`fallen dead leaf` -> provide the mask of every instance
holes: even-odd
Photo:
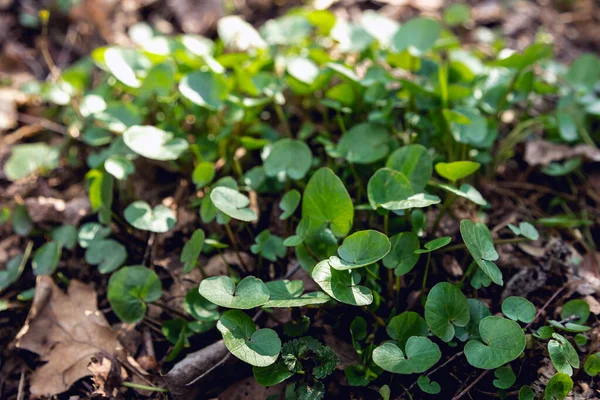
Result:
[[[560,144],[556,144],[542,140],[537,140],[526,143],[525,151],[525,160],[529,165],[536,166],[538,165],[545,166],[552,162],[562,160],[576,156],[581,156],[592,162],[600,162],[600,150],[591,146],[582,144],[572,147]]]
[[[35,370],[31,377],[30,393],[34,396],[52,396],[65,391],[76,381],[93,373],[87,369],[92,357],[101,351],[122,360],[126,359],[125,351],[117,338],[117,333],[110,326],[104,316],[97,308],[96,293],[92,287],[75,280],[71,281],[66,294],[47,276],[38,276],[36,284],[35,296],[24,326],[17,335],[17,347],[34,352],[46,363]]]
[[[91,213],[91,207],[87,195],[82,195],[66,202],[60,199],[41,196],[26,198],[25,205],[31,218],[35,223],[44,222],[52,222],[77,225],[81,219]]]
[[[98,355],[93,357],[87,369],[92,373],[92,379],[94,383],[94,390],[93,394],[101,395],[105,397],[113,398],[117,397],[119,388],[123,379],[127,378],[127,374],[126,371],[116,359],[105,353],[99,353]]]
[[[595,315],[599,315],[600,313],[600,302],[590,295],[589,295],[584,298],[584,299],[588,304],[590,308],[590,312],[594,314]]]

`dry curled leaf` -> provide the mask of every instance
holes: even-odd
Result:
[[[98,394],[106,397],[113,398],[117,397],[119,388],[123,379],[127,378],[126,370],[120,364],[117,359],[105,353],[100,353],[93,357],[87,369],[92,373],[92,379],[94,383],[94,390],[93,394]]]
[[[537,140],[526,143],[525,151],[525,160],[529,165],[534,166],[538,165],[545,166],[553,162],[558,161],[577,156],[581,156],[590,161],[595,162],[600,162],[600,150],[597,149],[588,145],[582,144],[572,147],[560,144],[556,144],[542,140]]]
[[[34,352],[46,363],[35,370],[31,377],[30,392],[32,396],[52,396],[65,391],[76,381],[93,373],[87,369],[92,357],[101,351],[125,360],[125,351],[117,338],[117,334],[110,326],[104,316],[97,308],[96,293],[92,287],[75,280],[71,280],[67,294],[62,291],[49,276],[38,276],[34,300],[24,326],[17,336],[17,347]]]

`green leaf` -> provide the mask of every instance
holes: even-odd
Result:
[[[465,198],[478,205],[483,206],[487,205],[487,201],[483,197],[480,192],[471,185],[466,183],[461,185],[458,189],[450,185],[442,184],[438,184],[437,186],[449,192],[461,197]]]
[[[581,166],[582,162],[581,157],[576,157],[571,159],[567,160],[563,163],[552,162],[546,166],[541,169],[544,174],[555,177],[560,176],[564,176],[569,174],[574,171]]]
[[[450,243],[451,241],[451,237],[447,236],[443,237],[442,237],[434,239],[424,244],[424,249],[419,249],[415,250],[415,254],[420,254],[429,253],[437,250],[444,247]]]
[[[59,242],[55,241],[50,241],[38,248],[34,254],[32,262],[33,271],[36,276],[43,275],[52,275],[56,269],[61,256],[61,250],[62,248]]]
[[[530,387],[525,385],[520,388],[518,395],[518,400],[535,400],[535,396],[533,391]]]
[[[310,326],[310,318],[306,316],[301,316],[298,321],[292,320],[284,324],[284,334],[289,337],[297,337],[303,335],[307,331]]]
[[[428,194],[424,193],[419,193],[402,200],[388,202],[381,205],[384,209],[397,211],[398,210],[403,210],[415,208],[422,208],[430,206],[435,204],[439,204],[441,200],[438,196]]]
[[[539,238],[539,234],[536,228],[531,224],[527,222],[521,222],[518,227],[511,224],[508,225],[509,229],[516,235],[519,235],[527,238],[531,240],[536,240]]]
[[[534,318],[536,313],[536,309],[534,305],[529,301],[522,297],[512,296],[507,298],[503,301],[501,306],[503,314],[512,320],[516,321],[520,321],[526,323],[532,322]]]
[[[15,256],[7,261],[5,270],[0,270],[0,292],[4,291],[4,290],[17,281],[20,277],[25,267],[27,260],[25,257],[29,258],[29,253],[26,252],[26,254],[20,253]],[[31,250],[31,246],[27,249]]]
[[[222,307],[241,309],[249,309],[264,305],[270,298],[269,290],[262,280],[251,276],[242,279],[236,287],[232,279],[226,276],[217,276],[204,279],[200,282],[199,293],[208,300]]]
[[[276,235],[272,234],[267,230],[263,230],[260,234],[256,236],[256,244],[252,245],[251,248],[252,253],[261,255],[265,258],[271,261],[275,262],[279,258],[284,258],[287,252],[286,246],[283,243],[283,239]]]
[[[184,246],[180,257],[180,261],[184,264],[183,269],[186,274],[191,272],[197,264],[198,258],[201,252],[204,245],[205,234],[202,229],[196,229],[193,233],[189,241],[186,242]]]
[[[70,250],[73,250],[75,247],[77,239],[77,228],[73,225],[63,225],[53,229],[51,233],[52,240],[58,242],[61,246]]]
[[[429,338],[416,336],[408,339],[406,346],[406,357],[403,351],[394,344],[390,342],[385,343],[374,349],[372,356],[374,363],[386,371],[399,374],[405,374],[420,373],[426,371],[438,362],[441,357],[441,352],[437,344],[433,343]]]
[[[440,162],[435,165],[435,169],[438,174],[443,177],[453,182],[464,178],[474,173],[480,168],[480,164],[475,162],[469,161],[457,161],[449,163]]]
[[[548,350],[552,363],[558,372],[572,376],[573,374],[573,368],[580,368],[580,361],[577,353],[575,349],[567,339],[561,335],[556,333],[552,334],[553,339],[548,342]]]
[[[350,331],[353,341],[359,341],[364,340],[367,336],[367,323],[365,319],[360,316],[355,317],[350,325]]]
[[[301,307],[314,304],[323,304],[330,300],[329,296],[321,292],[314,292],[303,294],[304,286],[301,280],[290,281],[288,280],[277,280],[268,282],[266,284],[270,294],[269,301],[263,305],[267,308],[282,307]]]
[[[88,195],[93,212],[98,212],[99,221],[105,224],[109,224],[111,219],[113,196],[114,179],[111,175],[101,170],[93,169],[86,174],[86,179],[90,179],[89,191]]]
[[[80,247],[87,248],[93,241],[97,240],[101,240],[106,238],[110,235],[111,231],[110,227],[106,227],[98,223],[93,222],[89,222],[81,226],[78,232],[77,240]]]
[[[127,156],[119,155],[112,155],[105,160],[104,165],[105,170],[118,180],[124,180],[135,171],[135,165],[131,162]]]
[[[230,49],[244,51],[253,48],[260,48],[267,47],[267,44],[253,26],[238,16],[227,16],[218,20],[218,34],[224,45]]]
[[[176,221],[175,215],[171,209],[161,204],[157,205],[153,210],[150,205],[142,200],[131,203],[124,211],[124,216],[128,223],[137,229],[160,233],[164,233],[171,229],[175,225]]]
[[[150,159],[163,161],[168,160],[176,160],[188,149],[189,145],[185,139],[175,137],[173,133],[162,130],[152,126],[133,125],[123,133],[123,138],[125,143],[131,150],[140,155]]]
[[[479,324],[482,319],[486,317],[491,315],[491,314],[488,308],[484,303],[479,300],[475,299],[466,299],[469,306],[470,317],[469,322],[464,328],[457,328],[456,336],[459,340],[464,341],[468,339],[476,339],[480,338],[479,329]]]
[[[460,231],[464,242],[474,260],[484,273],[495,283],[501,286],[503,283],[502,274],[498,267],[492,262],[498,259],[498,254],[494,248],[493,240],[490,231],[483,223],[479,222],[476,224],[470,220],[462,220],[460,224]]]
[[[318,65],[311,60],[303,57],[293,57],[287,60],[286,67],[288,74],[297,80],[309,86],[314,84],[319,74],[319,69]]]
[[[205,298],[199,293],[198,288],[192,288],[186,293],[185,300],[183,304],[183,307],[185,311],[197,320],[207,322],[215,322],[219,319],[220,315],[217,309],[219,307]]]
[[[12,221],[13,231],[18,235],[24,237],[28,236],[31,231],[33,227],[32,221],[25,206],[21,204],[16,204],[13,210]]]
[[[431,380],[428,376],[424,375],[420,375],[417,381],[417,383],[420,389],[424,392],[430,394],[438,394],[441,392],[441,388],[439,384],[439,383],[436,382]]]
[[[455,336],[455,327],[463,327],[468,324],[470,317],[470,312],[467,300],[462,292],[456,287],[450,283],[442,282],[435,285],[431,290],[427,298],[425,305],[425,319],[431,331],[443,341],[448,342]]]
[[[391,390],[389,386],[387,385],[383,385],[379,390],[379,394],[380,394],[383,400],[390,400],[391,392]]]
[[[211,183],[215,176],[215,168],[213,163],[207,162],[201,162],[197,164],[192,173],[192,180],[194,184],[195,184],[197,188],[202,188],[207,185]]]
[[[211,111],[217,111],[223,108],[225,99],[227,95],[227,88],[226,83],[223,77],[208,71],[194,71],[184,76],[179,83],[179,90],[183,96],[195,104],[205,108]]]
[[[150,60],[135,49],[130,49],[115,47],[109,47],[104,52],[104,62],[109,71],[122,83],[127,86],[134,88],[138,88],[142,86],[142,82],[138,77],[144,74],[150,68],[151,64]]]
[[[338,270],[347,270],[362,267],[376,262],[383,258],[390,251],[391,243],[385,234],[374,230],[365,230],[356,232],[345,238],[342,244],[338,249],[338,256],[331,256],[329,259],[329,265]]]
[[[451,27],[462,25],[469,21],[470,17],[470,8],[467,4],[457,3],[450,5],[444,9],[443,15],[443,19],[446,24]]]
[[[418,313],[410,311],[406,311],[392,318],[389,322],[386,329],[388,336],[393,339],[398,341],[400,349],[404,349],[407,341],[411,337],[418,336],[427,337],[429,330],[427,323]]]
[[[427,150],[424,146],[416,144],[412,144],[400,148],[396,150],[391,154],[386,163],[386,167],[393,169],[400,172],[409,179],[415,193],[419,193],[423,191],[432,175],[433,168],[432,164],[432,160]]]
[[[550,379],[544,391],[544,400],[561,400],[566,398],[573,388],[573,381],[567,374],[557,373]]]
[[[268,20],[261,28],[261,33],[264,38],[269,44],[288,45],[298,44],[309,35],[313,28],[308,19],[303,15],[285,15],[276,19]]]
[[[309,170],[312,162],[312,154],[307,144],[303,141],[284,138],[275,142],[271,149],[269,154],[264,162],[265,173],[269,177],[283,177],[288,176],[292,179],[298,180],[303,178]]]
[[[584,365],[584,369],[587,375],[594,377],[600,374],[600,352],[594,354],[590,354],[586,360]]]
[[[126,323],[136,323],[140,321],[144,318],[147,307],[147,303],[155,301],[161,297],[162,291],[161,282],[155,272],[143,266],[128,266],[122,268],[113,274],[109,281],[107,295],[108,300],[114,312],[120,320]]]
[[[455,122],[449,122],[451,134],[458,143],[469,144],[476,147],[486,147],[485,145],[488,135],[488,131],[487,122],[485,118],[477,108],[456,107],[455,111],[467,117],[470,121],[469,125]]]
[[[359,306],[372,304],[373,300],[373,294],[369,288],[355,284],[353,277],[353,271],[347,270],[338,270],[331,268],[327,260],[323,260],[316,265],[313,269],[311,275],[314,280],[322,289],[326,293],[335,299],[343,303]]]
[[[480,336],[482,341],[474,340],[469,341],[465,346],[464,351],[468,362],[474,367],[484,369],[495,369],[517,358],[524,351],[526,342],[525,336],[519,325],[515,322],[501,317],[490,316],[481,320],[479,327]]]
[[[280,220],[285,220],[292,216],[300,203],[301,195],[299,191],[295,189],[292,189],[284,194],[279,204],[280,209],[284,212],[280,216]]]
[[[273,386],[278,384],[284,381],[295,374],[286,367],[284,362],[280,359],[279,361],[268,366],[264,367],[253,367],[253,373],[254,377],[258,383],[264,386]]]
[[[126,248],[120,243],[111,239],[105,240],[95,240],[90,243],[85,252],[85,259],[87,263],[94,265],[98,265],[98,271],[103,274],[113,272],[124,264],[128,256]]]
[[[564,320],[575,316],[578,318],[570,322],[579,325],[585,324],[590,314],[590,307],[588,303],[584,300],[580,299],[574,299],[576,300],[571,300],[565,303],[561,312],[561,318]]]
[[[573,339],[576,345],[581,348],[582,347],[586,345],[588,341],[588,338],[584,335],[580,333],[579,333],[575,335]]]
[[[50,171],[58,166],[60,154],[60,148],[50,146],[44,143],[33,143],[31,144],[22,144],[13,146],[11,155],[4,165],[4,172],[9,180],[15,181],[26,177],[40,170],[46,171]]]
[[[354,212],[352,200],[340,178],[334,174],[332,170],[324,167],[318,170],[310,179],[304,191],[302,202],[302,218],[308,218],[315,223],[311,226],[320,226],[324,224],[329,224],[331,231],[338,237],[346,236],[352,227]]]
[[[374,173],[369,180],[367,187],[367,192],[370,205],[375,210],[383,204],[398,200],[407,198],[414,194],[410,181],[401,173],[389,168],[381,168]]]
[[[372,123],[362,123],[354,126],[344,134],[338,143],[336,151],[350,163],[363,164],[370,164],[383,158],[389,153],[389,145],[388,143],[390,139],[388,131],[384,126]]]
[[[395,276],[403,276],[412,270],[420,258],[420,254],[415,254],[415,250],[419,249],[419,240],[417,236],[411,232],[403,232],[390,237],[391,246],[391,250],[383,259],[383,263],[386,268],[395,270]]]
[[[276,332],[271,329],[264,329],[256,330],[254,321],[247,315],[243,312],[238,310],[231,310],[224,313],[217,324],[217,328],[222,334],[226,346],[233,355],[241,360],[258,367],[265,367],[272,364],[277,360],[281,347],[281,342]]]
[[[435,42],[440,37],[441,28],[440,23],[432,19],[424,18],[415,18],[410,20],[400,27],[392,39],[392,48],[394,52],[400,52],[407,49],[411,55],[419,57],[432,48]]]
[[[494,371],[494,374],[497,379],[494,380],[493,383],[494,386],[500,389],[507,389],[511,387],[516,381],[516,376],[510,366],[506,366],[498,368]]]
[[[250,202],[249,198],[238,191],[224,186],[217,186],[210,193],[210,198],[216,208],[225,214],[231,217],[239,220],[248,222],[251,221],[256,220],[257,216],[255,212],[247,207]]]
[[[536,332],[536,333],[532,335],[540,339],[547,339],[551,338],[553,333],[555,332],[553,328],[549,326],[541,326]]]
[[[586,91],[591,91],[595,84],[600,78],[600,59],[594,54],[588,53],[580,56],[571,64],[565,78],[569,83],[579,89]]]

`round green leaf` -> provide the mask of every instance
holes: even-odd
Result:
[[[477,171],[480,167],[480,164],[475,162],[469,161],[457,161],[449,163],[440,162],[435,165],[435,169],[438,174],[442,177],[454,182],[470,175]]]
[[[83,248],[87,248],[93,241],[97,240],[101,240],[109,236],[111,232],[110,228],[94,222],[90,222],[81,226],[78,233],[77,239],[79,246]]]
[[[204,279],[200,282],[199,293],[208,300],[222,307],[240,309],[251,309],[263,305],[268,301],[270,296],[269,290],[262,280],[251,276],[242,279],[236,287],[232,279],[226,276],[217,276]]]
[[[283,220],[288,219],[295,211],[300,203],[301,195],[299,191],[295,189],[292,189],[284,194],[279,204],[279,206],[283,212],[280,216],[280,219]]]
[[[203,297],[196,288],[192,288],[187,292],[183,306],[185,311],[197,320],[210,322],[211,321],[216,322],[219,318],[218,306]]]
[[[509,229],[516,235],[520,235],[527,238],[531,240],[537,240],[539,237],[539,233],[535,227],[531,224],[527,222],[521,222],[518,227],[511,224],[508,225]]]
[[[248,208],[250,202],[249,198],[238,191],[224,186],[220,186],[213,189],[210,193],[210,198],[216,208],[230,217],[243,221],[249,222],[250,221],[256,220],[257,216],[255,212]]]
[[[524,298],[515,296],[512,296],[507,298],[503,301],[501,306],[503,314],[512,320],[527,323],[531,322],[535,316],[536,310],[535,306],[531,302]]]
[[[180,257],[180,261],[184,263],[183,269],[185,274],[191,272],[196,265],[199,256],[202,250],[204,244],[205,234],[202,229],[196,229],[193,233],[189,241],[185,243]]]
[[[52,240],[59,242],[61,246],[70,250],[74,250],[77,239],[77,228],[73,225],[63,225],[53,229],[51,233]]]
[[[161,204],[157,205],[153,210],[150,205],[143,201],[137,201],[130,204],[124,211],[124,217],[131,225],[138,229],[159,233],[163,233],[168,231],[175,225],[176,221],[175,215],[171,209]]]
[[[525,348],[526,341],[525,336],[520,326],[515,322],[501,317],[489,316],[480,321],[479,330],[482,342],[477,340],[472,340],[467,343],[464,348],[465,355],[469,364],[477,368],[486,369],[495,369],[515,359],[522,353]]]
[[[303,141],[284,138],[274,143],[268,156],[264,162],[265,174],[270,177],[280,176],[283,177],[288,176],[292,179],[298,180],[303,178],[310,168],[312,159],[312,154],[307,144]]]
[[[322,292],[314,292],[303,294],[304,286],[301,280],[290,281],[288,280],[267,281],[266,285],[270,294],[270,298],[268,302],[264,304],[264,307],[270,308],[279,307],[301,307],[314,304],[323,304],[330,300],[329,296]]]
[[[548,351],[552,362],[557,371],[571,376],[573,375],[573,368],[580,368],[580,362],[579,357],[575,349],[567,339],[561,335],[556,333],[552,334],[553,339],[548,342]]]
[[[422,373],[437,363],[441,357],[441,352],[438,346],[429,339],[425,337],[414,336],[408,339],[406,343],[406,356],[394,343],[388,342],[374,349],[372,356],[374,362],[381,368],[389,372],[400,374]]]
[[[432,381],[429,377],[425,375],[422,375],[418,377],[417,383],[420,389],[424,392],[430,394],[438,394],[441,392],[441,388],[438,382]]]
[[[353,233],[345,238],[342,244],[338,249],[338,256],[333,256],[329,258],[329,262],[330,266],[338,270],[345,270],[357,268],[374,263],[380,260],[390,251],[391,243],[385,234],[374,230],[366,230]]]
[[[143,266],[128,266],[122,268],[113,274],[109,280],[107,296],[109,302],[114,312],[123,322],[130,323],[135,323],[142,320],[146,312],[147,307],[146,303],[152,302],[158,300],[161,296],[162,290],[161,283],[155,272]]]
[[[561,373],[557,373],[550,379],[544,391],[544,400],[561,400],[567,397],[567,396],[571,391],[574,385],[572,379],[566,374]]]
[[[456,3],[451,5],[444,9],[443,18],[444,22],[449,26],[455,26],[465,24],[470,18],[470,9],[468,5],[460,3]]]
[[[565,303],[561,312],[561,319],[567,319],[574,316],[578,318],[570,322],[572,323],[577,324],[585,324],[590,314],[590,307],[588,303],[584,300],[580,299],[571,300]]]
[[[178,159],[180,155],[188,149],[189,145],[185,139],[179,138],[175,138],[173,134],[162,130],[152,126],[148,126],[134,125],[127,129],[123,134],[123,138],[126,145],[134,152],[147,158],[155,160],[174,160]]]
[[[24,260],[25,255],[21,253],[7,261],[5,270],[0,270],[0,293],[18,280],[24,270],[25,264],[27,260]],[[27,258],[29,255],[27,253]]]
[[[334,174],[332,170],[324,167],[318,170],[310,179],[303,193],[302,206],[302,218],[307,218],[311,220],[311,226],[319,227],[324,224],[329,224],[331,230],[336,236],[341,237],[347,235],[352,226],[354,214],[354,209],[352,200],[340,178]]]
[[[414,194],[411,184],[407,178],[401,173],[389,168],[381,168],[374,173],[370,179],[367,186],[367,191],[369,202],[372,208],[376,209],[383,204],[398,200],[407,198]]]
[[[487,202],[483,197],[480,192],[471,185],[466,183],[461,185],[458,189],[450,185],[444,184],[438,184],[437,186],[447,191],[456,195],[467,199],[476,204],[482,206],[486,206]]]
[[[117,47],[109,47],[104,52],[104,62],[109,71],[122,83],[127,86],[134,88],[141,88],[142,82],[139,78],[140,75],[145,75],[145,72],[151,67],[151,61],[137,50]]]
[[[533,391],[530,387],[525,385],[520,388],[518,395],[518,400],[535,400],[535,396]]]
[[[122,266],[125,262],[127,258],[127,249],[120,243],[111,239],[105,240],[96,240],[91,242],[87,248],[85,254],[85,259],[89,264],[98,265],[98,271],[103,274],[112,272]]]
[[[387,129],[382,125],[371,123],[362,123],[354,126],[344,134],[338,143],[336,150],[343,157],[348,161],[352,163],[363,164],[370,164],[385,157],[389,151],[389,135]]]
[[[275,262],[279,258],[285,257],[287,251],[283,239],[267,230],[263,230],[260,234],[256,236],[256,243],[250,247],[253,254],[259,254],[268,260]]]
[[[283,360],[280,359],[279,361],[268,366],[264,367],[253,367],[253,373],[254,377],[259,384],[265,386],[273,386],[284,381],[290,377],[294,375],[294,372],[290,371],[285,364]]]
[[[470,316],[469,323],[463,328],[457,328],[456,331],[457,331],[456,336],[459,340],[464,341],[468,339],[476,339],[480,338],[479,331],[479,324],[482,319],[486,317],[491,315],[491,314],[488,308],[484,303],[479,300],[475,299],[467,299],[467,304],[468,302],[470,312]]]
[[[386,268],[395,269],[395,276],[403,276],[412,270],[420,258],[420,254],[415,254],[415,250],[419,249],[419,240],[417,236],[411,232],[402,232],[402,233],[395,235],[390,238],[391,246],[391,250],[383,259],[383,263]]]
[[[51,241],[46,243],[36,250],[32,262],[33,271],[36,276],[43,275],[52,275],[56,269],[62,253],[62,248],[59,242],[55,241]]]
[[[135,171],[135,167],[133,163],[125,156],[119,155],[112,155],[105,160],[104,165],[105,170],[117,179],[120,180],[124,180]]]
[[[223,77],[208,71],[195,71],[184,76],[179,83],[179,89],[182,95],[193,103],[212,111],[216,111],[222,108],[227,94],[227,88],[226,83]]]
[[[312,85],[318,77],[319,73],[319,69],[318,65],[311,60],[303,57],[291,57],[287,62],[286,68],[289,75],[301,82],[307,85]]]
[[[585,362],[584,367],[586,374],[592,377],[596,376],[600,374],[600,352],[597,353],[589,355]]]
[[[413,190],[418,193],[423,191],[432,175],[433,168],[432,164],[432,160],[427,150],[424,146],[416,144],[412,144],[400,148],[396,150],[391,154],[386,163],[386,167],[393,169],[400,172],[410,180]]]
[[[329,295],[340,302],[357,306],[368,305],[373,302],[373,294],[369,288],[355,284],[352,271],[342,270],[338,270],[331,268],[327,260],[323,260],[314,267],[311,275],[317,284]]]
[[[400,27],[392,39],[392,49],[396,52],[400,52],[404,50],[408,50],[412,56],[419,56],[431,49],[440,35],[441,27],[438,21],[426,18],[415,18],[410,20]]]
[[[225,345],[234,356],[254,366],[263,367],[273,364],[277,360],[281,347],[281,342],[276,332],[271,329],[264,329],[256,330],[254,321],[247,315],[243,312],[238,310],[231,310],[224,313],[217,324],[217,328],[222,334]]]
[[[460,224],[460,229],[461,235],[466,246],[474,260],[484,273],[495,283],[499,285],[503,285],[502,273],[499,269],[492,261],[497,260],[499,256],[494,247],[493,239],[489,230],[483,223],[479,222],[476,224],[470,220],[462,220]]]
[[[386,329],[388,336],[395,340],[397,340],[401,349],[404,349],[407,341],[410,337],[417,336],[426,337],[430,331],[426,322],[418,313],[410,311],[406,311],[392,318],[389,322]]]
[[[455,327],[463,327],[467,325],[470,319],[470,312],[467,300],[464,295],[458,288],[451,284],[446,282],[442,282],[435,285],[431,290],[427,298],[425,305],[425,319],[429,327],[433,333],[445,342],[449,342],[454,336],[455,332]]]
[[[44,143],[34,143],[30,144],[13,145],[11,155],[4,165],[4,172],[9,180],[15,181],[26,177],[39,170],[52,170],[58,166],[60,151],[59,147],[51,147]]]
[[[498,368],[494,371],[494,374],[497,379],[494,380],[493,383],[494,386],[500,389],[507,389],[511,387],[516,381],[516,376],[510,366],[506,366]]]
[[[197,188],[201,188],[211,183],[215,176],[215,168],[213,163],[207,162],[199,162],[194,169],[192,173],[192,180]]]
[[[454,110],[470,119],[470,123],[466,124],[455,122],[450,122],[450,130],[455,140],[460,143],[469,144],[478,147],[483,146],[487,140],[488,132],[487,122],[485,118],[478,109],[474,108],[459,107]]]
[[[447,236],[443,237],[442,237],[434,239],[424,244],[424,249],[419,249],[415,250],[415,254],[420,254],[429,253],[437,250],[444,247],[450,243],[451,241],[451,237]]]

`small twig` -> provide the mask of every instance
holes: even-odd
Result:
[[[466,394],[484,377],[490,370],[486,370],[483,372],[470,384],[461,392],[459,394],[452,398],[452,400],[457,400],[464,396]]]
[[[17,119],[21,122],[34,125],[39,125],[48,130],[64,135],[69,135],[67,128],[61,125],[51,121],[47,119],[34,116],[22,113],[17,113]]]
[[[231,353],[229,351],[226,356],[225,356],[218,362],[210,368],[190,382],[186,384],[186,386],[190,386],[194,384],[225,363],[231,357]]]
[[[151,256],[152,252],[151,251],[155,241],[156,236],[156,232],[151,232],[148,239],[147,243],[147,247],[146,247],[143,259],[143,265],[144,265],[148,266],[149,261],[151,261]]]
[[[145,327],[143,330],[144,348],[145,346],[146,355],[150,357],[156,358],[155,355],[154,344],[153,346],[152,336],[148,327]]]
[[[25,378],[25,368],[23,365],[21,368],[21,373],[18,388],[17,400],[23,400],[24,396]]]
[[[545,304],[539,309],[531,322],[526,325],[525,329],[528,329],[537,319],[541,314],[557,296],[565,290],[566,286],[563,286],[551,296]]]
[[[231,242],[238,259],[240,263],[240,266],[244,268],[245,271],[249,272],[249,270],[240,253],[237,241],[233,233],[229,224],[228,223],[224,225],[228,236]]]

